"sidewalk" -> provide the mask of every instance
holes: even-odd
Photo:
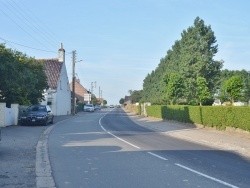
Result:
[[[47,126],[9,126],[2,129],[2,140],[0,143],[0,188],[19,188],[36,187],[36,171],[35,167],[36,163],[36,146],[40,137],[44,130],[51,126],[50,124]],[[56,123],[69,118],[72,116],[56,116],[53,123]]]
[[[129,116],[135,123],[153,130],[161,132],[166,135],[180,139],[189,141],[208,146],[218,149],[236,152],[242,156],[246,157],[250,159],[250,132],[243,131],[231,129],[227,129],[226,131],[220,131],[213,128],[205,127],[199,125],[195,125],[177,122],[158,119],[156,118],[139,116],[129,112],[126,112]]]

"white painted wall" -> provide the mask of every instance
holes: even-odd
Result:
[[[60,76],[58,81],[57,94],[56,101],[57,99],[56,106],[56,115],[67,115],[71,114],[71,92],[69,86],[69,82],[66,69],[65,63],[63,63]]]
[[[18,123],[18,118],[19,108],[18,110],[19,105],[17,104],[13,104],[12,103],[11,108],[7,108],[6,105],[6,103],[0,103],[0,127],[3,127],[13,125],[17,125]]]

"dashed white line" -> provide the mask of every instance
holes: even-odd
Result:
[[[218,179],[207,175],[192,169],[187,167],[180,164],[175,163],[175,165],[187,170],[197,174],[201,176],[205,177],[209,179],[217,182],[229,187],[234,188],[240,188],[238,187],[233,185]]]
[[[154,156],[163,160],[169,160],[165,158],[151,152],[146,152],[149,154]]]

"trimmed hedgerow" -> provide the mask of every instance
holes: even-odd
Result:
[[[201,124],[205,126],[211,127],[215,127],[218,129],[225,129],[226,127],[230,127],[239,128],[243,130],[250,131],[250,107],[246,107],[224,106],[195,106],[175,105],[171,106],[171,105],[165,106],[167,105],[153,105],[151,106],[147,106],[146,108],[148,116],[150,116],[164,119],[180,121],[180,122],[193,123]]]

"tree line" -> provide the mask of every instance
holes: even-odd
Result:
[[[33,58],[26,55],[18,51],[6,48],[4,44],[0,44],[0,102],[5,102],[7,107],[10,107],[10,103],[17,103],[21,105],[25,105],[36,104],[40,102],[43,98],[43,93],[46,88],[48,88],[47,81],[47,77],[44,71],[44,66],[42,61],[38,61]]]
[[[239,71],[229,70],[222,70],[223,65],[223,61],[214,60],[214,57],[218,51],[218,47],[215,35],[210,25],[205,25],[204,21],[198,17],[194,21],[193,25],[189,27],[181,33],[181,39],[176,41],[170,50],[168,50],[165,57],[161,59],[156,69],[146,76],[146,77],[143,81],[143,90],[136,90],[131,93],[132,102],[150,102],[154,104],[173,104],[211,105],[215,99],[220,99],[222,102],[229,101],[233,104],[237,100],[244,102],[248,102],[250,99],[250,71],[243,70]]]

